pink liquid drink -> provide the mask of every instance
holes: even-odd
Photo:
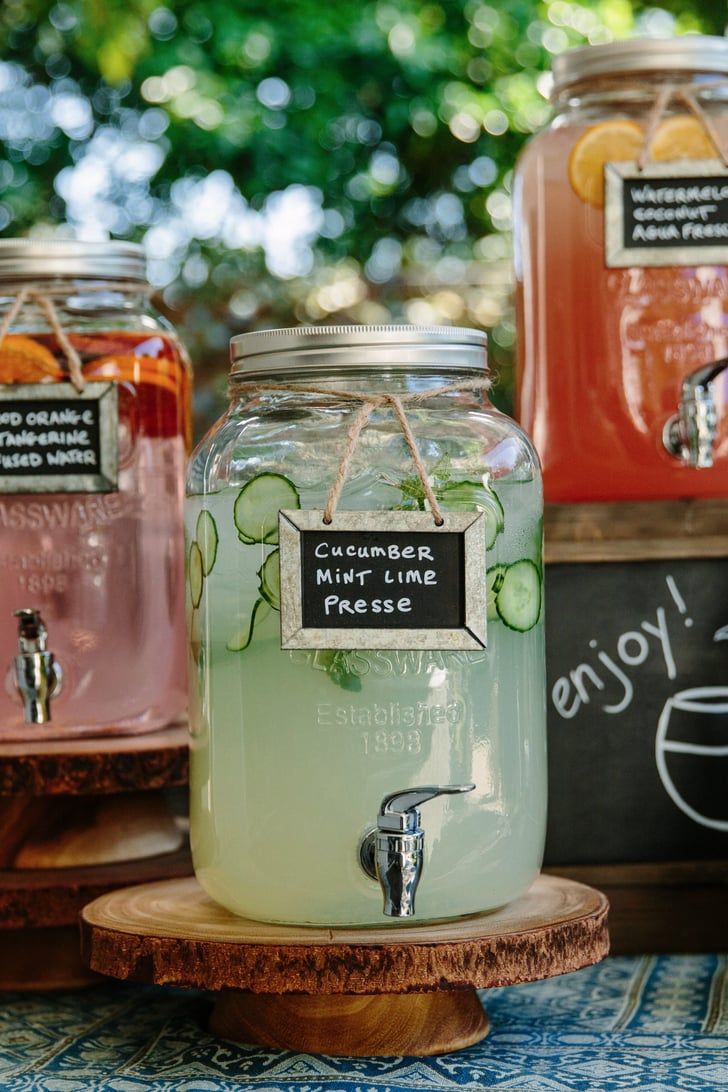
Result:
[[[81,360],[85,381],[111,381],[118,390],[118,488],[108,492],[0,492],[0,739],[29,740],[153,731],[183,718],[186,706],[184,587],[184,549],[181,519],[184,475],[189,432],[189,377],[186,361],[174,337],[143,319],[137,331],[104,329],[66,331]],[[68,363],[55,335],[43,329],[31,307],[0,345],[0,383],[5,391],[17,383],[50,385],[68,381]],[[47,631],[47,647],[62,672],[62,682],[51,693],[49,721],[30,724],[18,684],[18,621],[14,613],[32,608],[39,611]],[[58,314],[64,309],[56,296]]]

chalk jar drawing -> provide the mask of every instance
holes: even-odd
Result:
[[[675,714],[686,713],[694,716],[725,717],[728,726],[728,686],[703,686],[680,691],[668,698],[659,717],[655,743],[655,755],[658,772],[663,786],[676,806],[686,815],[700,825],[720,831],[728,831],[728,819],[716,819],[703,814],[685,800],[677,788],[669,771],[667,755],[676,754],[707,757],[716,759],[728,757],[728,743],[715,745],[695,743],[666,738]],[[724,626],[714,633],[714,641],[728,640],[728,626]]]

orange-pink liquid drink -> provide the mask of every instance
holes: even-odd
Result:
[[[549,501],[573,501],[728,496],[728,417],[725,412],[728,381],[714,385],[719,421],[713,468],[695,470],[667,453],[662,441],[663,425],[677,410],[683,377],[703,365],[728,355],[728,269],[716,265],[610,269],[604,263],[604,209],[578,195],[568,174],[573,147],[595,123],[562,124],[557,123],[528,144],[518,167],[515,198],[517,303],[519,328],[518,388],[519,418],[535,442],[543,463],[545,495]]]

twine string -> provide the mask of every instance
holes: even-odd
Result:
[[[354,418],[347,433],[345,447],[340,459],[335,477],[330,488],[323,515],[323,522],[328,525],[332,522],[344,484],[348,475],[349,468],[361,434],[376,407],[374,402],[368,401],[363,403]]]
[[[29,299],[30,293],[30,288],[23,288],[17,295],[0,324],[0,347],[9,332],[18,315]]]
[[[86,384],[82,371],[82,362],[76,350],[71,343],[62,325],[55,306],[49,297],[34,289],[25,286],[17,295],[0,324],[0,347],[23,308],[30,302],[34,303],[43,311],[60,347],[64,354],[67,362],[70,380],[76,391],[81,394]]]
[[[57,311],[51,299],[43,294],[35,294],[33,298],[40,308],[44,312],[60,346],[66,357],[71,382],[78,393],[84,391],[85,381],[82,371],[82,363],[79,355],[71,343],[61,324]]]
[[[482,378],[441,385],[424,391],[398,394],[356,392],[335,388],[303,385],[251,382],[235,383],[235,391],[245,390],[251,393],[274,392],[311,394],[323,396],[336,401],[361,403],[349,427],[334,479],[330,488],[323,515],[323,523],[331,524],[361,435],[375,410],[389,406],[396,416],[437,526],[444,525],[444,517],[430,482],[428,472],[418,447],[415,436],[405,410],[405,405],[417,406],[440,395],[470,390],[487,390],[491,384],[485,374]]]
[[[405,412],[401,399],[395,395],[391,395],[389,401],[398,419],[411,454],[413,462],[419,476],[437,526],[442,526],[444,519],[430,482],[428,473],[416,443],[415,438]]]
[[[697,85],[693,83],[678,84],[668,83],[662,87],[656,96],[646,123],[645,139],[637,161],[638,170],[643,171],[651,159],[651,150],[659,124],[669,105],[674,101],[682,103],[696,118],[707,134],[724,164],[728,167],[728,147],[707,110],[702,107],[696,95]],[[712,88],[715,84],[705,85]]]

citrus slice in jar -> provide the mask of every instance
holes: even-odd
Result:
[[[129,355],[121,355],[98,358],[87,363],[84,367],[84,377],[88,379],[107,380],[130,383],[136,385],[147,384],[159,387],[176,394],[183,380],[183,376],[179,365],[171,360]]]
[[[56,359],[46,347],[27,336],[10,334],[5,337],[0,345],[0,383],[37,383],[58,381],[63,378],[63,372]]]
[[[696,118],[686,115],[678,115],[666,119],[659,124],[650,149],[650,159],[657,161],[665,161],[683,159],[706,159],[715,158],[718,153],[708,133]]]
[[[173,360],[130,354],[117,354],[95,358],[84,365],[83,374],[87,380],[115,382],[119,384],[119,416],[134,433],[140,430],[149,437],[170,437],[182,434],[188,443],[188,416],[185,409],[188,384],[186,372],[182,366]]]
[[[600,209],[604,204],[604,167],[606,163],[634,160],[638,156],[643,144],[644,132],[641,126],[635,122],[624,119],[616,119],[597,124],[586,130],[573,147],[568,160],[568,176],[572,188],[581,200]]]

